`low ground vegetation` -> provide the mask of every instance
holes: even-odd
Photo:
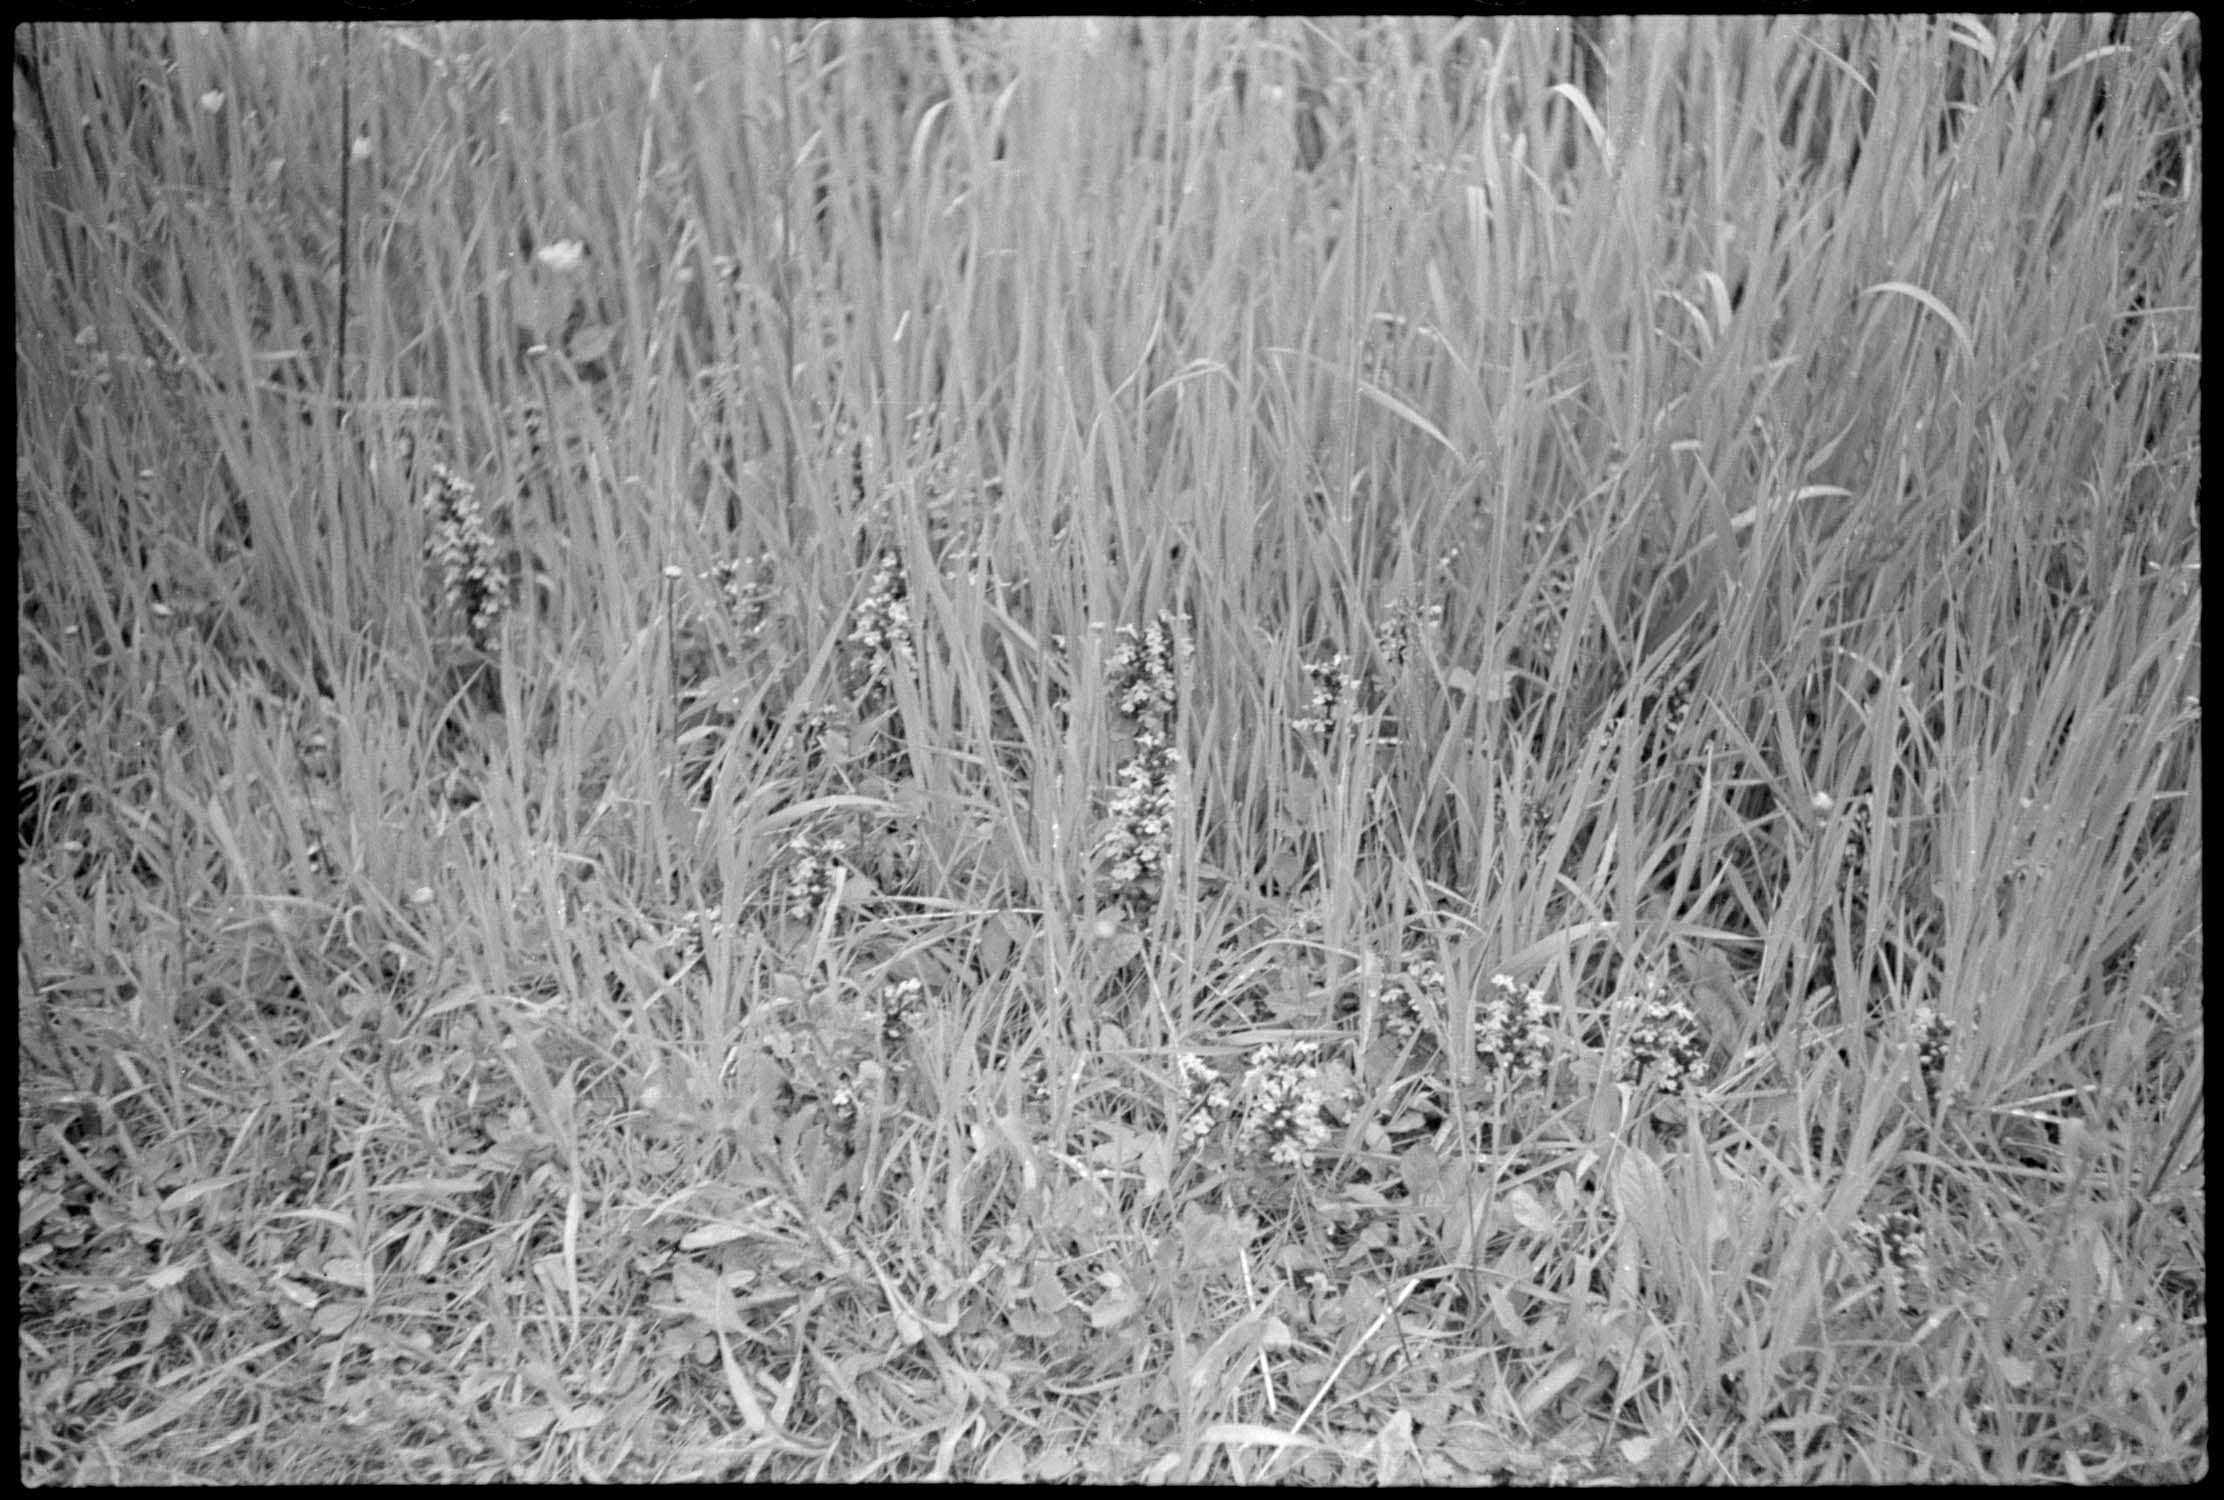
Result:
[[[2131,20],[1159,21],[19,30],[15,151],[19,592],[19,1470],[27,1482],[644,1478],[1383,1481],[2173,1479],[2206,1470],[2199,641],[2201,143],[2197,21]]]

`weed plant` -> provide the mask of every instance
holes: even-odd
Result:
[[[2136,18],[675,23],[18,29],[14,152],[19,574],[19,1471],[26,1482],[905,1478],[1261,1481],[2188,1479],[2207,1469],[2199,642],[2202,162],[2197,19]]]

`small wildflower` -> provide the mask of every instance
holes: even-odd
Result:
[[[730,606],[740,609],[750,584],[747,568],[749,564],[737,557],[718,560],[702,575],[702,581],[714,586],[723,594]]]
[[[908,588],[900,559],[893,551],[883,552],[869,589],[857,607],[849,640],[861,658],[863,671],[876,685],[887,680],[891,661],[911,665],[915,659],[911,639]]]
[[[683,913],[676,919],[666,940],[667,954],[667,977],[676,977],[703,961],[705,956],[706,934],[715,933],[723,926],[723,915],[715,908],[704,908]]]
[[[1118,712],[1135,723],[1135,751],[1119,770],[1119,784],[1108,809],[1109,827],[1098,845],[1098,858],[1107,865],[1107,880],[1119,898],[1130,904],[1149,899],[1156,891],[1173,841],[1180,753],[1173,743],[1178,702],[1178,663],[1190,648],[1183,632],[1187,617],[1163,612],[1140,631],[1124,625],[1111,662],[1109,687]]]
[[[1417,959],[1408,964],[1404,973],[1387,982],[1378,1007],[1384,1029],[1401,1040],[1410,1040],[1432,1027],[1434,1020],[1443,1014],[1443,1001],[1449,984],[1441,965],[1432,959]]]
[[[795,862],[791,865],[786,890],[786,911],[791,920],[805,923],[814,919],[822,902],[833,893],[840,856],[846,848],[846,841],[838,837],[816,840],[799,830],[788,845]]]
[[[1924,1239],[1920,1221],[1913,1213],[1897,1212],[1886,1216],[1880,1227],[1880,1238],[1887,1257],[1894,1266],[1903,1271],[1919,1275],[1927,1274],[1928,1265]]]
[[[1872,795],[1859,798],[1848,808],[1848,825],[1845,848],[1845,862],[1848,872],[1866,869],[1877,812],[1876,798]]]
[[[1647,974],[1638,993],[1628,1004],[1632,1019],[1619,1051],[1616,1071],[1624,1082],[1636,1084],[1648,1077],[1666,1094],[1683,1093],[1704,1074],[1704,1052],[1697,1020],[1687,1000],[1665,995],[1665,986],[1658,975]]]
[[[1941,1097],[1952,1031],[1951,1023],[1939,1016],[1928,1006],[1918,1006],[1910,1017],[1910,1027],[1917,1049],[1918,1066],[1926,1088],[1934,1099]]]
[[[833,723],[830,709],[823,705],[815,705],[796,716],[795,723],[797,742],[805,765],[814,767],[826,765],[832,756]]]
[[[928,994],[924,982],[915,976],[889,982],[881,991],[880,1033],[884,1054],[892,1071],[900,1073],[908,1068],[909,1061],[905,1043],[925,1022]]]
[[[1645,707],[1646,726],[1656,746],[1671,744],[1681,736],[1688,724],[1691,716],[1693,697],[1691,685],[1687,679],[1678,679],[1657,695]]]
[[[422,502],[434,529],[426,544],[429,557],[441,566],[444,597],[449,606],[463,616],[467,635],[476,649],[487,650],[508,603],[507,586],[498,569],[494,542],[483,518],[473,485],[439,462],[431,464],[432,484]]]
[[[1300,732],[1325,738],[1339,730],[1350,727],[1357,711],[1361,682],[1349,669],[1349,657],[1340,652],[1323,662],[1307,662],[1303,669],[1314,686],[1307,712],[1293,719],[1293,727]]]
[[[1540,987],[1521,988],[1510,976],[1500,973],[1491,977],[1490,991],[1477,1010],[1475,1023],[1476,1051],[1484,1067],[1506,1081],[1540,1078],[1549,1060],[1553,1039],[1544,992]]]
[[[1109,825],[1098,854],[1109,865],[1107,879],[1116,892],[1128,896],[1145,896],[1156,887],[1171,849],[1177,796],[1178,750],[1147,740],[1120,770],[1120,785],[1108,808]]]
[[[1183,1083],[1183,1100],[1179,1116],[1181,1125],[1180,1146],[1183,1151],[1194,1151],[1227,1115],[1233,1104],[1233,1095],[1222,1075],[1196,1055],[1184,1053],[1178,1060]]]
[[[1874,1268],[1883,1281],[1889,1302],[1905,1316],[1918,1316],[1922,1307],[1909,1295],[1910,1282],[1928,1289],[1932,1278],[1921,1221],[1914,1213],[1892,1212],[1875,1223],[1858,1219],[1854,1226],[1855,1236],[1873,1258]]]
[[[771,553],[763,553],[753,558],[736,556],[718,560],[700,575],[701,581],[715,588],[723,598],[729,611],[753,633],[761,628],[771,604],[771,589],[758,580],[771,575],[773,559]]]
[[[832,1090],[826,1101],[828,1118],[836,1134],[845,1137],[854,1132],[860,1117],[859,1103],[853,1082],[845,1079]]]
[[[1441,625],[1444,613],[1442,605],[1417,606],[1409,602],[1399,602],[1376,625],[1377,644],[1385,666],[1392,672],[1398,672],[1409,659],[1418,640],[1435,632]]]
[[[1044,1057],[1037,1055],[1029,1058],[1022,1068],[1022,1097],[1027,1104],[1046,1107],[1052,1101],[1052,1094],[1048,1063]]]
[[[1137,722],[1143,732],[1165,737],[1171,734],[1176,709],[1178,659],[1191,649],[1182,631],[1187,617],[1163,612],[1139,633],[1133,626],[1122,626],[1112,662],[1111,685],[1114,703],[1122,715]]]
[[[1261,1150],[1274,1164],[1297,1169],[1309,1168],[1329,1133],[1321,1113],[1327,1098],[1319,1080],[1318,1043],[1268,1044],[1254,1050],[1239,1091],[1245,1107],[1237,1141],[1242,1150]]]

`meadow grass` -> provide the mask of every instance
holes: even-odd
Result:
[[[2197,20],[1062,21],[19,30],[15,154],[19,592],[19,1467],[27,1482],[893,1478],[1281,1481],[2189,1479],[2207,1467],[2198,640],[2201,147]]]

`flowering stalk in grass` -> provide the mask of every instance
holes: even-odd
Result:
[[[1096,850],[1110,895],[1136,917],[1159,897],[1176,824],[1181,757],[1174,736],[1179,694],[1178,660],[1190,648],[1182,633],[1183,617],[1163,613],[1140,632],[1124,626],[1113,658],[1110,687],[1117,712],[1134,723],[1133,751],[1118,772],[1118,787],[1108,806],[1108,826]]]
[[[1234,1094],[1221,1073],[1195,1054],[1182,1053],[1178,1062],[1183,1092],[1179,1115],[1181,1149],[1185,1152],[1196,1151],[1226,1118],[1234,1103]]]
[[[1473,1018],[1473,1053],[1500,1100],[1520,1085],[1543,1078],[1556,1044],[1549,1003],[1541,986],[1522,986],[1505,973],[1496,973],[1476,1003]],[[1443,1038],[1450,980],[1440,961],[1417,956],[1406,961],[1401,974],[1387,982],[1377,1009],[1383,1030],[1402,1041],[1427,1033]],[[1462,1083],[1469,1075],[1461,1068],[1453,1081]]]
[[[908,585],[900,558],[891,550],[881,554],[870,586],[854,612],[852,630],[849,637],[853,668],[866,685],[867,693],[888,691],[892,684],[892,673],[899,664],[907,668],[915,664]]]
[[[1300,1171],[1310,1169],[1329,1133],[1321,1109],[1332,1100],[1320,1077],[1320,1045],[1314,1041],[1262,1045],[1250,1054],[1249,1064],[1236,1093],[1242,1111],[1236,1141],[1239,1150],[1257,1153],[1273,1164]]]
[[[1223,1126],[1234,1125],[1232,1146],[1239,1158],[1303,1172],[1312,1169],[1329,1133],[1322,1111],[1338,1097],[1322,1076],[1320,1043],[1310,1041],[1262,1044],[1249,1052],[1241,1079],[1232,1085],[1224,1074],[1194,1054],[1182,1054],[1179,1061],[1183,1095],[1178,1113],[1181,1149],[1195,1153]]]
[[[808,924],[818,919],[824,903],[835,894],[847,842],[838,835],[815,839],[805,831],[799,830],[789,840],[791,859],[785,890],[784,910],[789,920]]]
[[[1374,634],[1382,675],[1368,674],[1373,683],[1373,699],[1384,711],[1385,723],[1376,731],[1376,742],[1389,748],[1401,744],[1406,732],[1403,714],[1390,711],[1401,696],[1407,706],[1419,706],[1421,681],[1408,672],[1409,666],[1425,652],[1434,657],[1434,644],[1441,636],[1445,611],[1441,604],[1420,605],[1402,598],[1389,606],[1374,622]]]
[[[898,553],[892,549],[880,552],[870,583],[851,613],[851,629],[845,640],[846,680],[852,688],[852,706],[842,715],[847,726],[857,730],[858,751],[869,754],[888,749],[885,737],[909,686],[916,682],[917,657],[913,637],[914,609],[907,572]]]
[[[1122,626],[1112,665],[1111,684],[1115,705],[1121,714],[1136,723],[1138,735],[1163,742],[1172,737],[1178,704],[1179,659],[1191,650],[1183,632],[1187,618],[1163,612],[1139,632],[1132,626]]]
[[[509,587],[498,565],[495,541],[487,526],[474,485],[437,460],[430,465],[431,483],[421,502],[433,529],[426,543],[427,556],[440,568],[443,605],[461,621],[466,639],[480,653],[491,652],[496,631],[509,603]]]
[[[1339,652],[1326,659],[1304,663],[1304,670],[1313,687],[1306,710],[1291,721],[1294,729],[1327,742],[1335,742],[1355,731],[1360,713],[1361,679],[1350,670],[1350,658]]]
[[[1120,768],[1119,785],[1107,808],[1110,824],[1099,852],[1107,867],[1107,878],[1115,897],[1135,908],[1147,904],[1160,888],[1172,835],[1179,757],[1177,749],[1157,742],[1139,741],[1136,753]]]
[[[1550,1059],[1554,1041],[1546,998],[1540,986],[1521,987],[1509,976],[1503,973],[1492,975],[1489,992],[1477,1007],[1474,1026],[1476,1053],[1485,1070],[1506,1086],[1541,1078]]]
[[[1918,1071],[1934,1109],[1943,1109],[1949,1101],[1947,1067],[1953,1030],[1951,1023],[1927,1006],[1918,1006],[1910,1016],[1910,1029],[1917,1052]]]
[[[1380,1028],[1401,1041],[1411,1041],[1425,1033],[1441,1036],[1449,981],[1441,964],[1430,958],[1415,958],[1405,962],[1401,973],[1388,980],[1377,1006]]]
[[[1392,673],[1401,672],[1425,639],[1430,639],[1441,631],[1444,614],[1441,604],[1417,605],[1408,600],[1401,600],[1392,606],[1376,623],[1377,647],[1386,668]]]
[[[901,1080],[913,1067],[908,1041],[925,1023],[930,996],[924,981],[916,977],[906,977],[884,983],[879,996],[879,1033],[884,1063],[892,1079]]]
[[[1856,1241],[1869,1253],[1874,1273],[1879,1277],[1887,1309],[1912,1318],[1922,1315],[1923,1306],[1913,1295],[1914,1286],[1932,1292],[1932,1276],[1921,1218],[1915,1213],[1895,1210],[1876,1220],[1858,1219],[1853,1226]]]
[[[699,575],[701,581],[714,588],[726,606],[730,620],[750,639],[761,638],[772,605],[773,590],[764,580],[772,576],[776,559],[771,552],[761,552],[753,556],[732,556],[719,559]]]
[[[1705,1074],[1705,1049],[1697,1019],[1687,999],[1671,994],[1659,973],[1647,972],[1640,980],[1638,992],[1623,1003],[1624,1026],[1614,1052],[1613,1071],[1620,1080],[1631,1085],[1650,1084],[1666,1095],[1685,1095]]]

